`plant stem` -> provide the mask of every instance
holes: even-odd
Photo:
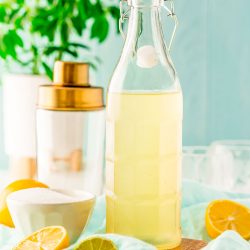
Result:
[[[39,74],[39,70],[38,65],[39,64],[38,59],[39,61],[38,55],[38,51],[36,47],[34,46],[36,45],[32,45],[33,59],[32,73],[35,74]]]
[[[32,74],[38,75],[39,74],[38,65],[36,64],[38,64],[36,60],[35,59],[33,65],[32,70]]]
[[[57,60],[62,60],[63,55],[63,51],[61,49],[58,53]]]

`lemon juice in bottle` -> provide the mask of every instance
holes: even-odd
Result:
[[[181,240],[180,221],[180,208],[181,194],[180,179],[181,175],[182,113],[182,94],[178,79],[163,39],[163,33],[161,29],[160,12],[163,4],[162,0],[131,0],[129,3],[131,11],[127,36],[121,58],[112,77],[108,92],[107,109],[107,118],[106,169],[106,200],[107,204],[106,213],[107,232],[121,234],[135,237],[155,245],[160,249],[168,249],[178,246]]]

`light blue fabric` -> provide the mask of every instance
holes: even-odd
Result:
[[[208,246],[203,249],[205,250],[249,250],[250,248],[250,244],[239,236],[238,234],[233,231],[227,231],[216,239],[217,240],[212,241]]]
[[[204,185],[189,181],[183,181],[182,222],[182,233],[184,238],[201,239],[211,243],[204,250],[250,250],[250,244],[239,236],[236,232],[228,231],[212,242],[206,232],[205,225],[205,211],[209,202],[216,199],[231,199],[239,202],[249,207],[250,207],[250,194],[241,194],[229,193],[217,191]],[[111,239],[120,250],[131,250],[135,249],[140,250],[154,250],[155,248],[150,245],[133,238],[110,234],[105,234],[105,201],[104,197],[99,197],[97,201],[92,217],[88,225],[76,244],[67,249],[69,250],[73,250],[75,245],[76,245],[83,240],[93,235],[97,235]],[[16,234],[15,230],[0,226],[0,250],[9,250],[20,240],[20,236]]]

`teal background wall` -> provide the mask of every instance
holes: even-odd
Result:
[[[224,139],[250,139],[250,16],[249,12],[250,8],[250,0],[175,0],[176,12],[179,18],[179,26],[171,53],[174,63],[179,75],[184,95],[184,120],[183,141],[184,145],[205,145],[210,143],[215,140]],[[119,38],[111,37],[107,44],[100,50],[104,63],[98,79],[101,82],[107,83],[114,66],[114,62],[119,55],[121,48],[121,44]],[[168,18],[163,18],[166,33],[170,31],[171,22]]]
[[[214,140],[223,139],[250,139],[250,17],[249,13],[250,9],[250,0],[175,0],[176,12],[179,18],[179,26],[176,39],[171,54],[176,68],[179,74],[184,94],[184,122],[183,139],[184,145],[205,145]],[[120,36],[115,35],[115,29],[113,29],[107,42],[101,46],[97,44],[93,44],[93,51],[102,58],[103,64],[94,75],[93,79],[96,84],[107,88],[110,77],[120,54],[123,42]],[[3,135],[2,124],[0,121],[0,167],[5,167],[7,164],[7,159],[3,150]],[[170,22],[167,18],[163,18],[164,22],[164,27],[169,30],[168,23]],[[0,119],[2,122],[2,113]]]
[[[249,114],[250,108],[250,18],[249,12],[250,6],[250,0],[176,0],[176,11],[179,15],[180,25],[173,52],[173,56],[175,64],[180,76],[185,98],[184,107],[184,144],[207,144],[214,140],[221,139],[250,139],[250,118]]]

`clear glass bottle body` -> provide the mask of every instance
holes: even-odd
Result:
[[[106,176],[107,226],[107,233],[117,233],[136,237],[153,244],[162,249],[168,249],[179,245],[181,240],[180,223],[181,178],[182,122],[182,94],[178,79],[164,42],[160,18],[161,0],[132,0],[127,37],[120,60],[112,77],[108,94],[107,107]]]
[[[38,179],[44,182],[53,188],[67,188],[82,189],[93,193],[99,196],[103,191],[104,176],[103,171],[104,156],[105,110],[91,112],[77,111],[61,111],[37,109],[37,144],[38,166]]]

